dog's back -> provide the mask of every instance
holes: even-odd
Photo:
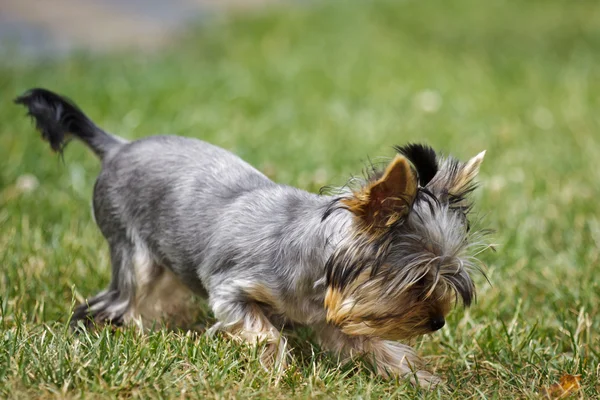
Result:
[[[275,355],[276,367],[285,365],[285,339],[279,332],[285,321],[314,326],[325,347],[341,355],[363,354],[374,358],[374,365],[381,375],[417,376],[420,384],[429,385],[440,381],[427,371],[417,370],[421,362],[411,348],[394,342],[441,330],[454,302],[461,300],[466,307],[473,301],[476,288],[469,272],[480,269],[479,260],[469,252],[487,247],[478,233],[471,232],[467,217],[472,205],[467,197],[473,190],[484,152],[463,163],[450,157],[439,161],[434,149],[417,143],[397,148],[398,154],[382,171],[373,168],[359,187],[337,197],[321,196],[275,183],[230,152],[200,141],[173,136],[152,137],[129,143],[98,128],[73,103],[49,91],[36,88],[16,100],[27,106],[41,133],[54,150],[61,151],[70,136],[85,142],[104,163],[94,189],[94,210],[98,225],[109,243],[113,276],[109,288],[76,309],[72,321],[120,324],[149,323],[171,317],[176,325],[185,328],[190,290],[207,296],[216,321],[209,331],[223,331],[250,344],[266,341],[263,362]]]
[[[324,266],[327,254],[328,241],[334,233],[326,230],[320,231],[321,219],[331,200],[290,187],[276,184],[237,156],[223,149],[200,140],[175,136],[154,136],[130,142],[109,134],[98,127],[74,104],[62,97],[42,89],[34,89],[17,99],[18,103],[26,105],[43,136],[56,151],[62,151],[70,136],[83,141],[102,161],[102,169],[94,186],[93,208],[96,221],[111,248],[112,280],[108,290],[101,293],[75,312],[73,319],[107,320],[117,324],[131,319],[133,314],[140,314],[141,304],[161,303],[159,298],[145,299],[157,286],[167,293],[158,296],[164,298],[175,292],[184,292],[182,285],[200,295],[224,290],[232,293],[222,293],[214,298],[230,297],[233,301],[243,293],[254,290],[260,297],[269,294],[286,302],[279,308],[288,310],[288,317],[300,322],[323,317],[322,297],[312,298],[315,282],[323,275],[321,269],[308,268],[308,264]],[[223,282],[222,276],[226,272],[229,282]],[[296,295],[292,297],[281,295],[290,292]]]
[[[276,185],[261,173],[232,153],[203,141],[175,136],[153,136],[123,145],[120,149],[105,160],[94,189],[94,211],[96,220],[105,237],[114,237],[120,235],[120,231],[127,236],[136,238],[144,244],[160,264],[167,266],[183,277],[186,283],[196,290],[202,288],[195,268],[202,264],[202,250],[206,248],[224,211],[245,192]]]

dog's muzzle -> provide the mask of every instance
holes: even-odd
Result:
[[[435,317],[432,317],[430,321],[430,327],[432,331],[436,331],[442,328],[445,324],[445,320],[443,316],[439,316]]]

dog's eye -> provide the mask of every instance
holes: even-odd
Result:
[[[428,282],[427,278],[424,275],[423,277],[416,281],[415,286],[418,288],[423,289],[427,286]]]

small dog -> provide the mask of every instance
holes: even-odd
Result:
[[[366,356],[380,375],[406,377],[424,386],[438,383],[440,379],[423,369],[420,359],[410,347],[397,342],[440,330],[452,306],[460,301],[468,307],[476,295],[470,272],[481,269],[474,252],[485,247],[479,233],[470,232],[467,216],[472,207],[467,196],[473,191],[484,151],[464,164],[452,158],[440,159],[430,147],[414,144],[396,148],[398,154],[381,172],[373,168],[359,185],[333,196],[318,195],[275,183],[232,153],[199,140],[175,136],[154,136],[130,142],[100,130],[73,102],[45,89],[32,89],[14,101],[26,106],[37,127],[54,151],[61,152],[71,137],[83,141],[102,161],[102,169],[94,186],[93,209],[95,219],[110,248],[112,279],[109,287],[76,309],[71,319],[74,326],[102,323],[147,326],[154,321],[185,322],[190,293],[206,297],[217,322],[209,331],[222,331],[251,344],[265,343],[262,360],[281,371],[286,361],[286,341],[280,330],[286,324],[302,324],[314,328],[324,348],[344,358]]]

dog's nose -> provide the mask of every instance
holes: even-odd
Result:
[[[438,316],[436,317],[432,317],[430,321],[430,326],[432,330],[432,331],[436,331],[442,328],[445,324],[445,320],[443,316]]]

